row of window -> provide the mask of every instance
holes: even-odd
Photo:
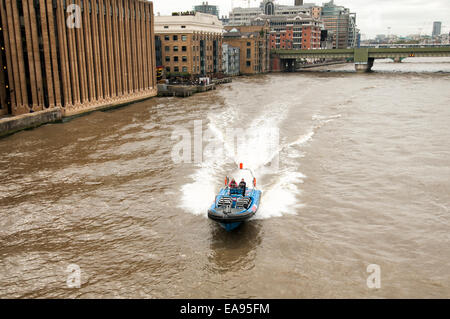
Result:
[[[200,46],[193,46],[193,51],[198,51],[200,50]],[[206,51],[211,51],[213,50],[213,46],[206,46]]]
[[[204,35],[196,34],[194,32],[193,36],[193,40],[195,41],[202,40],[213,40],[218,37],[218,35],[206,34],[207,35],[202,34]]]
[[[166,56],[165,59],[166,62],[170,62],[171,61],[171,57],[170,56]],[[173,59],[174,62],[178,62],[179,61],[179,57],[178,56],[174,56]],[[187,62],[187,56],[182,56],[182,62]]]
[[[188,71],[188,67],[184,66],[180,69],[180,67],[178,66],[174,66],[173,68],[173,72],[175,72],[176,73],[182,71],[180,72],[187,73]],[[172,68],[169,66],[168,65],[165,69],[167,73],[170,73],[172,70]],[[200,72],[200,68],[198,65],[197,67],[193,67],[194,72]],[[213,67],[208,65],[207,70],[211,72],[213,71]],[[247,62],[250,63],[250,61]],[[247,65],[250,66],[250,64]],[[203,66],[202,69],[203,71]]]
[[[179,46],[173,46],[173,52],[178,52],[179,50]],[[182,52],[187,52],[187,46],[182,46],[181,48]],[[193,46],[193,51],[199,51],[200,49],[200,47],[198,46]],[[207,51],[212,51],[213,49],[213,47],[212,46],[208,46],[206,47]],[[170,46],[165,46],[165,50],[166,52],[170,52]]]
[[[172,59],[173,62],[177,62],[180,61],[178,56],[173,56],[173,60],[172,58],[171,60],[171,56],[165,56],[165,62],[171,62]],[[193,56],[193,61],[200,61],[200,60],[200,56]],[[181,59],[182,62],[187,62],[187,56],[182,56]],[[213,60],[213,57],[211,56],[206,56],[206,60]],[[249,54],[247,51],[247,56],[249,56]],[[201,59],[203,62],[204,60],[204,58]]]
[[[187,27],[184,25],[182,25],[181,28],[184,29]],[[164,26],[164,29],[169,29],[169,26]]]
[[[179,51],[179,47],[177,46],[173,46],[173,50],[174,52],[178,52]],[[170,52],[170,46],[165,46],[165,50],[166,52]],[[187,52],[187,46],[182,46],[182,50],[183,52]]]
[[[185,66],[184,65],[181,69],[183,73],[187,73],[188,72],[188,68]],[[179,66],[175,66],[173,69],[173,72],[180,72],[180,68]],[[166,72],[170,73],[171,71],[171,67],[167,66],[166,68]]]
[[[178,41],[179,38],[178,35],[173,35],[172,37],[173,41]],[[181,39],[183,42],[187,41],[187,36],[182,34]],[[164,38],[165,41],[170,41],[170,35],[165,35]]]

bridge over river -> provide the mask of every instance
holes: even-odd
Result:
[[[342,49],[296,50],[272,50],[271,55],[271,59],[272,71],[294,71],[295,69],[297,60],[304,58],[329,59],[352,59],[355,64],[355,68],[357,72],[369,72],[373,65],[375,59],[384,59],[389,58],[399,62],[404,58],[417,57],[450,57],[450,46],[439,47],[418,47],[396,48],[364,48]]]

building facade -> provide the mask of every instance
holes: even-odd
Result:
[[[156,91],[153,7],[152,2],[137,0],[120,1],[114,0],[83,0],[74,0],[76,14],[79,8],[78,24],[68,24],[74,13],[67,11],[67,1],[39,0],[28,0],[14,1],[4,0],[0,6],[0,39],[2,49],[0,63],[2,70],[0,77],[0,112],[16,115],[60,107],[65,115],[72,115],[107,106],[138,100],[156,95]]]
[[[207,1],[206,2],[202,2],[202,5],[200,5],[194,6],[194,11],[197,12],[214,15],[218,17],[219,17],[219,11],[218,6],[214,5],[209,5]]]
[[[306,15],[311,16],[311,5],[295,5],[295,1],[292,6],[286,5],[278,5],[275,1],[271,0],[265,0],[261,2],[259,7],[247,8],[233,8],[229,16],[229,25],[237,26],[240,25],[250,25],[255,18],[265,15],[271,15],[280,16],[291,17],[299,15]]]
[[[328,30],[333,32],[335,36],[334,44],[334,48],[342,49],[355,47],[356,43],[358,30],[356,28],[356,14],[351,13],[349,9],[342,6],[335,5],[333,0],[329,1],[331,2],[324,3],[321,14],[322,20],[324,24],[324,28]]]
[[[191,14],[172,16],[159,16],[155,17],[155,34],[161,38],[162,58],[162,62],[167,75],[174,74],[189,76],[211,76],[222,71],[222,53],[223,27],[217,16],[196,12],[195,14]]]
[[[236,76],[240,74],[240,48],[238,47],[234,47],[228,44],[224,43],[222,46],[223,53],[222,62],[223,64],[222,69],[224,74],[232,76]]]
[[[322,7],[318,6],[312,6],[311,9],[311,14],[312,18],[319,20],[321,19],[322,11]]]
[[[258,17],[255,21],[267,19],[270,27],[270,36],[269,43],[270,49],[320,49],[321,30],[323,25],[320,21],[309,16],[302,15],[298,15],[294,17],[276,16],[266,16]]]
[[[437,22],[433,22],[433,27],[432,36],[435,37],[440,36],[441,34],[442,22],[436,21]]]
[[[322,30],[321,33],[321,49],[333,49],[333,47],[334,35],[332,31],[324,30]]]
[[[268,46],[268,37],[269,29],[266,23],[264,26],[251,26],[229,27],[226,28],[228,32],[224,33],[224,43],[234,47],[238,47],[240,50],[240,74],[252,74],[265,73],[269,71],[270,63],[270,49]]]
[[[254,25],[262,24],[265,22],[269,23],[270,33],[268,47],[271,49],[320,49],[320,42],[321,32],[323,25],[320,20],[321,12],[321,8],[313,4],[303,4],[303,1],[295,1],[292,6],[284,5],[279,5],[271,0],[263,0],[258,8],[235,8],[230,15],[230,25],[235,24]]]

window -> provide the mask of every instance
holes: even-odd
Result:
[[[187,27],[184,25],[182,25],[181,28],[184,29]]]
[[[187,41],[187,36],[185,35],[182,36],[182,41],[185,41],[183,42]]]
[[[166,67],[166,72],[170,73],[171,72],[171,68],[170,67]]]
[[[247,49],[247,59],[251,58],[251,49]]]
[[[182,59],[183,62],[187,62],[187,56],[183,56]]]
[[[182,51],[185,52],[187,51],[187,47],[186,46],[182,46]]]
[[[185,66],[182,67],[182,72],[187,73],[188,72],[188,68]]]
[[[178,62],[179,61],[179,57],[178,56],[174,56],[173,59],[174,62]]]
[[[251,66],[251,61],[246,61],[246,66],[249,67]]]
[[[166,62],[170,62],[170,56],[166,56],[165,59]]]
[[[247,46],[251,46],[251,43],[249,42],[247,42]]]
[[[166,52],[170,51],[170,46],[165,46],[165,50]]]
[[[178,35],[173,35],[173,41],[178,41]]]
[[[174,72],[179,72],[179,67],[177,66],[174,67]]]
[[[168,26],[164,26],[164,29],[168,29],[170,27]]]
[[[173,49],[174,52],[178,52],[178,46],[174,46]]]
[[[170,36],[167,35],[163,38],[167,41],[171,40],[170,39]]]

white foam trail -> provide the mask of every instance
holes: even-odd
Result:
[[[211,206],[218,190],[222,187],[225,176],[220,176],[227,164],[234,163],[235,167],[242,162],[247,167],[252,169],[258,181],[264,181],[256,186],[263,192],[260,208],[255,218],[260,219],[279,217],[285,214],[295,214],[298,208],[303,206],[299,201],[300,187],[306,177],[300,171],[298,158],[304,156],[300,149],[313,138],[317,130],[325,124],[340,117],[340,115],[325,117],[318,115],[313,116],[313,126],[307,133],[302,135],[295,141],[288,143],[282,143],[274,148],[261,140],[269,130],[280,127],[287,114],[288,109],[282,105],[268,105],[262,112],[262,116],[253,120],[246,129],[246,137],[235,155],[234,143],[229,141],[225,133],[227,128],[236,123],[235,116],[239,113],[231,107],[226,111],[220,114],[210,114],[209,119],[208,130],[222,145],[223,156],[216,156],[217,154],[205,152],[203,162],[190,177],[194,181],[181,187],[182,196],[181,207],[185,210],[193,214],[206,216],[207,209]],[[266,166],[278,156],[282,157],[283,167],[276,173]],[[238,178],[237,174],[229,177]]]
[[[301,192],[296,184],[303,183],[303,178],[307,178],[302,173],[293,171],[286,171],[279,175],[277,182],[272,186],[263,190],[263,196],[261,200],[261,205],[257,215],[255,215],[255,219],[265,219],[275,217],[280,217],[284,214],[296,214],[296,209],[302,206],[299,202],[298,197]]]
[[[187,211],[196,215],[205,215],[210,206],[214,201],[216,195],[216,191],[218,187],[218,180],[214,176],[214,170],[210,168],[200,168],[191,176],[194,182],[182,186],[181,190],[182,194],[181,207]]]

